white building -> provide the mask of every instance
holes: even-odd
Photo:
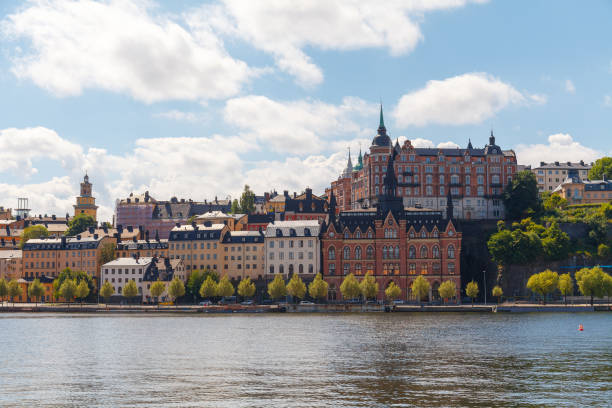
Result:
[[[318,220],[301,220],[299,221],[280,221],[268,224],[265,234],[265,255],[266,261],[265,272],[267,276],[282,274],[288,276],[294,273],[301,275],[313,275],[319,272],[320,266],[320,243],[318,238],[320,227]]]
[[[153,258],[147,257],[138,258],[130,257],[116,259],[103,265],[101,269],[101,284],[107,281],[115,288],[114,296],[121,296],[123,289],[130,280],[135,281],[138,288],[139,295],[143,295],[142,286],[143,279],[145,274],[152,264]]]

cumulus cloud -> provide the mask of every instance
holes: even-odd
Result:
[[[200,122],[205,120],[205,115],[200,113],[180,111],[178,110],[171,110],[164,112],[159,113],[152,115],[155,117],[167,119],[176,121],[181,122],[186,122],[193,123]]]
[[[604,95],[604,99],[603,103],[605,107],[612,107],[612,96],[608,95]]]
[[[191,30],[168,17],[154,14],[151,2],[142,0],[107,0],[103,1],[83,0],[32,0],[23,8],[6,18],[3,23],[5,33],[11,38],[29,40],[32,49],[22,54],[17,46],[13,58],[13,74],[20,79],[27,79],[58,96],[73,96],[81,94],[86,87],[128,94],[137,100],[149,103],[165,100],[198,100],[212,98],[225,98],[236,94],[253,73],[244,62],[233,58],[226,52],[222,43],[212,31],[201,26],[196,30]]]
[[[432,80],[427,82],[425,87],[402,96],[399,101],[393,113],[397,126],[401,127],[414,126],[424,126],[430,124],[454,125],[477,124],[493,116],[502,109],[512,105],[522,105],[530,103],[545,103],[545,97],[538,95],[532,95],[519,91],[512,86],[486,73],[469,73],[441,80]]]
[[[322,71],[303,50],[312,47],[324,50],[352,50],[362,48],[388,48],[391,55],[401,55],[412,51],[423,38],[419,25],[425,12],[463,7],[469,3],[483,3],[488,0],[432,0],[386,1],[383,7],[364,0],[313,0],[304,2],[232,0],[222,0],[222,4],[204,7],[197,13],[192,14],[191,19],[193,25],[201,24],[213,26],[215,30],[226,35],[235,36],[272,55],[278,67],[296,78],[297,82],[304,86],[313,86],[324,80]]]
[[[574,94],[576,90],[575,87],[574,83],[570,80],[568,78],[565,82],[565,88],[566,92],[573,94]]]
[[[451,141],[441,142],[436,145],[434,142],[428,139],[420,138],[410,139],[412,146],[416,148],[457,148],[461,146]],[[402,146],[408,138],[404,136],[399,136],[399,142]]]
[[[547,139],[548,143],[524,144],[519,144],[515,149],[517,155],[517,159],[520,164],[538,166],[541,161],[548,162],[558,161],[563,162],[567,161],[576,162],[580,160],[587,162],[591,162],[596,160],[601,157],[603,153],[583,145],[573,139],[572,135],[565,133],[556,133],[558,134],[549,135]]]

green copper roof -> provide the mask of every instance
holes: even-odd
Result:
[[[380,120],[379,127],[385,127],[384,123],[383,112],[382,104],[381,103],[380,110]]]
[[[358,162],[357,164],[353,169],[353,171],[358,171],[362,169],[363,169],[363,160],[361,150],[361,148],[359,154],[358,158]]]

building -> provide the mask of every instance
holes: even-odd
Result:
[[[11,223],[10,228],[22,230],[30,226],[41,225],[45,227],[49,232],[50,237],[60,237],[67,231],[70,218],[68,213],[65,217],[58,217],[55,215],[41,215],[35,216],[30,216],[23,218],[21,216],[17,216],[15,220],[7,221]]]
[[[122,296],[123,289],[130,280],[135,282],[138,288],[138,293],[141,297],[143,293],[143,279],[146,272],[153,263],[154,259],[149,257],[137,258],[132,257],[128,258],[118,258],[101,266],[101,286],[104,282],[108,282],[113,286],[114,290],[113,296]]]
[[[183,282],[187,282],[188,276],[183,261],[180,259],[170,259],[166,257],[164,258],[155,258],[144,274],[142,284],[142,298],[144,302],[155,302],[156,300],[151,294],[151,285],[158,280],[165,284],[166,290],[157,301],[163,302],[171,300],[169,297],[167,290],[170,283],[174,278],[177,278]]]
[[[245,230],[248,222],[247,214],[228,214],[221,211],[212,211],[197,216],[195,220],[197,224],[206,224],[207,222],[213,224],[224,224],[228,226],[231,231],[240,231]]]
[[[301,276],[312,277],[319,272],[320,264],[320,250],[319,237],[320,225],[317,220],[303,220],[299,221],[280,221],[268,224],[265,234],[265,268],[266,278],[273,279],[275,275],[280,274],[287,278],[296,273]]]
[[[561,162],[557,161],[552,163],[541,162],[539,167],[536,167],[530,170],[535,174],[539,192],[551,192],[554,190],[569,177],[581,180],[588,180],[588,173],[592,166],[592,164],[587,164],[583,161],[577,162]]]
[[[9,208],[5,209],[4,207],[0,206],[0,220],[11,220],[12,218],[12,210]]]
[[[169,247],[168,240],[138,240],[134,241],[124,241],[118,242],[116,247],[115,252],[117,258],[138,257],[148,257],[165,258],[169,257]]]
[[[95,197],[92,196],[92,185],[89,181],[88,175],[86,174],[83,181],[80,185],[80,195],[76,199],[76,205],[74,205],[74,215],[76,216],[80,214],[89,215],[95,220],[97,220],[97,210],[98,206],[95,205]]]
[[[265,262],[265,253],[264,236],[262,232],[256,231],[228,231],[223,236],[221,243],[223,254],[223,264],[222,275],[227,275],[229,279],[236,280],[240,280],[249,277],[254,280],[262,278],[264,274]]]
[[[612,181],[606,179],[600,180],[591,180],[582,179],[575,175],[572,177],[568,177],[552,191],[566,199],[569,204],[600,204],[612,201]]]
[[[4,251],[0,251],[0,279],[4,279],[8,280],[21,278],[23,274],[22,267],[22,250],[6,250]]]
[[[223,236],[230,231],[229,227],[224,224],[217,224],[199,225],[195,223],[183,225],[178,224],[171,230],[169,240],[169,253],[170,259],[182,259],[188,273],[194,270],[203,270],[207,269],[214,270],[222,274],[224,254],[221,244]]]
[[[42,276],[37,278],[22,278],[16,279],[21,289],[21,294],[13,300],[17,303],[33,303],[37,302],[40,303],[53,302],[54,300],[63,301],[65,300],[60,297],[55,297],[53,289],[53,282],[54,278],[46,276]],[[43,287],[44,293],[40,298],[30,298],[28,295],[28,288],[32,283],[36,279],[40,279],[39,280]]]
[[[22,253],[23,257],[23,277],[26,279],[45,276],[57,277],[61,271],[67,268],[84,271],[97,279],[100,275],[100,257],[102,249],[106,244],[116,245],[116,239],[106,236],[94,236],[90,238],[84,238],[79,235],[75,237],[69,237],[38,239],[30,239],[24,244]]]
[[[265,231],[269,223],[274,222],[277,214],[262,214],[257,213],[253,214],[247,214],[247,221],[246,230],[251,231]]]
[[[395,175],[395,158],[402,153],[394,152],[387,163],[383,186],[374,208],[359,209],[343,211],[336,215],[336,201],[333,192],[330,198],[329,216],[321,228],[322,273],[324,278],[329,284],[329,300],[339,300],[341,296],[339,289],[345,276],[352,273],[358,278],[369,272],[375,277],[379,285],[378,299],[384,299],[384,291],[393,280],[402,290],[402,299],[410,299],[410,287],[416,276],[423,276],[430,282],[431,288],[430,298],[436,298],[439,285],[444,281],[453,280],[458,290],[461,286],[460,271],[461,232],[457,231],[452,218],[453,210],[453,200],[447,199],[446,219],[440,210],[420,208],[405,208],[403,198],[398,194],[399,184]]]
[[[341,204],[338,210],[358,209],[374,207],[382,191],[387,164],[392,154],[396,155],[394,162],[398,185],[397,193],[407,208],[420,206],[442,211],[446,209],[449,190],[453,200],[454,217],[462,219],[498,219],[504,217],[504,208],[501,199],[503,190],[516,174],[517,167],[516,156],[513,150],[502,150],[496,143],[495,137],[491,131],[488,144],[481,148],[474,148],[470,140],[466,149],[456,148],[415,148],[408,139],[400,146],[398,141],[393,145],[384,124],[383,114],[381,106],[379,127],[368,152],[359,160],[358,165],[353,168],[350,159],[345,170],[338,180],[333,182],[330,190]]]
[[[19,228],[19,223],[14,220],[0,220],[0,251],[3,248],[9,248],[14,245],[18,246],[21,240],[21,236],[23,232],[23,229]]]
[[[328,204],[327,201],[313,194],[311,188],[306,188],[305,192],[298,196],[294,193],[293,197],[288,196],[285,198],[284,221],[301,220],[316,220],[320,222],[324,219],[327,213]]]

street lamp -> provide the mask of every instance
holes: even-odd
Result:
[[[481,271],[483,272],[484,288],[484,300],[485,306],[487,303],[487,298],[486,281],[486,270]]]

